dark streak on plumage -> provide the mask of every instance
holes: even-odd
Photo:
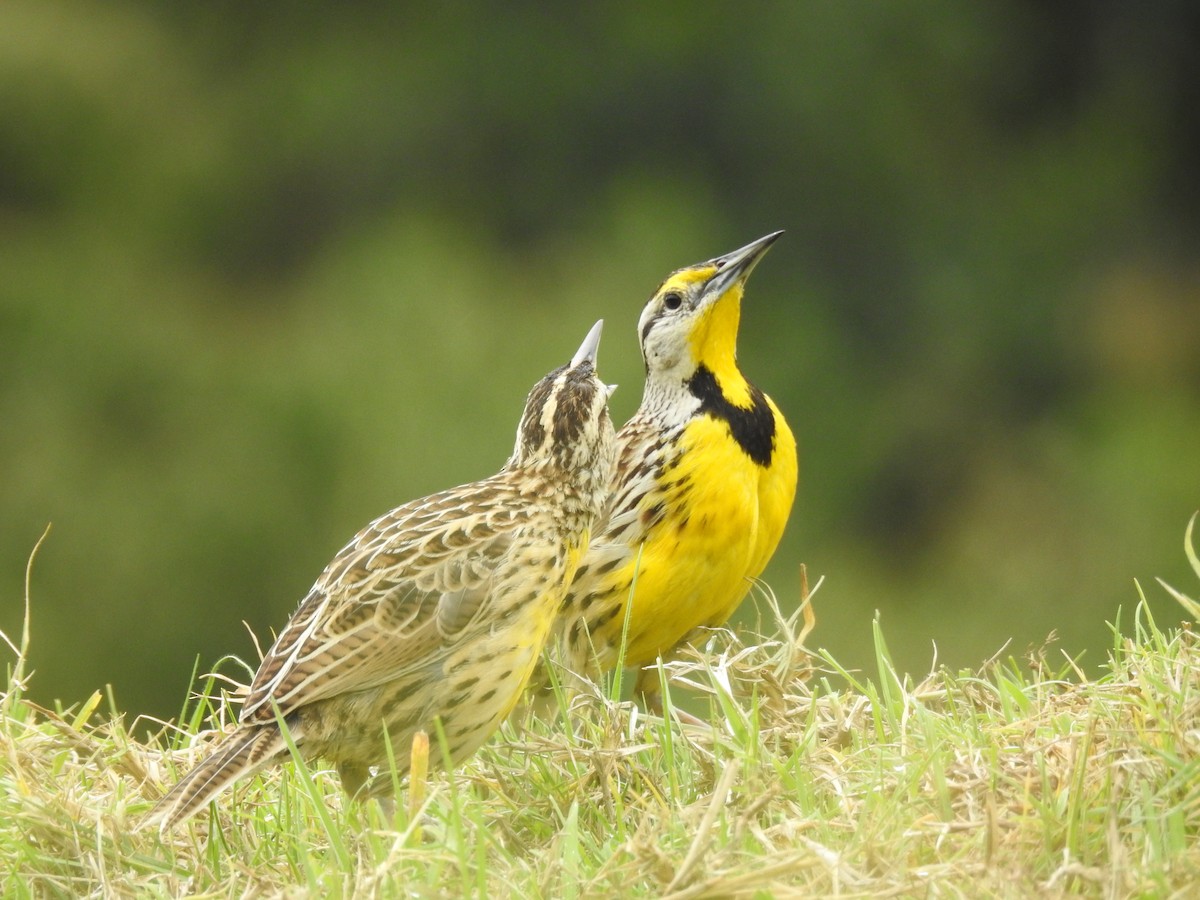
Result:
[[[555,418],[555,441],[558,446],[566,447],[577,439],[591,416],[595,397],[595,389],[593,379],[593,367],[589,364],[582,364],[566,374],[572,389],[559,398],[559,406]]]
[[[597,630],[601,628],[614,618],[623,609],[618,605],[614,605],[598,616],[591,625],[591,630]]]
[[[607,560],[596,567],[595,574],[600,575],[606,574],[616,568],[623,561],[618,557],[614,557]]]
[[[519,431],[523,450],[528,453],[541,446],[545,438],[545,431],[541,423],[541,414],[551,395],[556,371],[537,383],[531,391],[526,401],[525,412],[522,418]]]
[[[774,417],[762,391],[750,384],[751,407],[745,408],[732,404],[724,395],[712,371],[701,365],[687,383],[688,389],[701,403],[700,412],[726,423],[734,440],[753,461],[764,468],[770,465],[774,451],[775,423]]]
[[[648,335],[657,323],[661,316],[656,315],[648,319],[646,323],[642,328],[640,337],[641,343],[644,347]]]
[[[554,450],[573,451],[574,444],[592,417],[596,390],[594,383],[594,367],[588,362],[571,368],[563,367],[551,373],[534,387],[526,402],[526,411],[520,425],[520,441],[523,453],[531,454],[547,442],[546,430],[542,423],[543,414],[548,404],[557,404],[553,419],[550,443]],[[565,383],[559,383],[565,377]]]
[[[648,334],[662,317],[663,314],[660,306],[658,313],[650,318],[643,327],[641,331],[640,338],[641,344],[644,346]],[[661,283],[650,296],[650,300],[656,297],[669,278]]]
[[[642,524],[644,528],[649,529],[660,522],[665,514],[665,505],[663,501],[659,501],[650,507],[642,511],[641,516]]]

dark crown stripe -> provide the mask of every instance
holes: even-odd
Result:
[[[724,396],[714,374],[706,367],[701,365],[687,383],[689,391],[700,400],[700,412],[725,422],[729,426],[732,437],[751,460],[763,467],[770,466],[773,454],[775,430],[775,419],[763,392],[753,385],[749,385],[751,405],[748,409],[733,404]]]

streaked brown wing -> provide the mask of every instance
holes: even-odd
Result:
[[[273,720],[273,700],[283,714],[314,701],[383,684],[436,661],[450,649],[456,633],[483,615],[491,595],[495,573],[509,552],[513,532],[528,520],[527,506],[504,502],[503,494],[487,493],[483,506],[478,495],[468,498],[456,491],[433,496],[417,504],[399,508],[368,526],[331,562],[261,662],[240,716],[242,723]]]

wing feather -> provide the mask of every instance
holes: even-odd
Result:
[[[430,664],[450,649],[451,638],[485,615],[495,574],[509,556],[514,533],[529,521],[531,504],[511,502],[518,496],[499,484],[474,484],[469,499],[462,490],[447,491],[397,509],[371,523],[350,542],[326,568],[264,658],[254,678],[240,717],[243,723],[273,721],[272,699],[284,715],[300,706],[348,692],[369,689]]]

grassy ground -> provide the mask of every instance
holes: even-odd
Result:
[[[675,698],[690,695],[706,726],[670,724],[600,695],[584,696],[555,721],[516,721],[454,775],[434,774],[415,796],[398,784],[396,812],[344,803],[334,775],[291,764],[237,786],[209,812],[165,839],[134,827],[159,795],[215,735],[206,729],[231,715],[224,702],[193,701],[181,716],[184,727],[141,742],[100,693],[70,709],[45,710],[24,699],[23,641],[9,642],[14,656],[0,708],[0,870],[4,896],[342,895],[523,897],[1026,896],[1171,897],[1200,891],[1200,644],[1192,626],[1164,627],[1141,606],[1114,626],[1110,665],[1102,677],[1088,681],[1066,660],[997,658],[976,672],[938,671],[919,681],[895,673],[876,623],[877,672],[847,673],[829,656],[805,651],[802,618],[767,620],[772,637],[746,641],[718,632],[703,653],[670,668]]]

